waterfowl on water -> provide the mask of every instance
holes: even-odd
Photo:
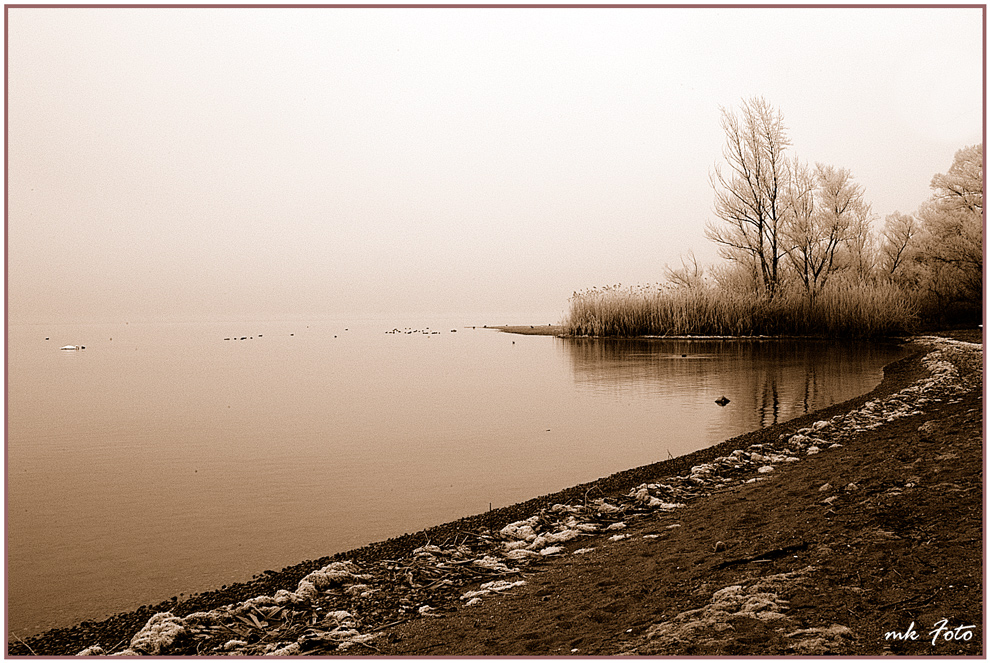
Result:
[[[715,400],[715,403],[719,405],[724,407],[726,405],[731,401],[723,395],[718,399]]]

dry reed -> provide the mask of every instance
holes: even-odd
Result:
[[[573,293],[565,326],[571,334],[597,336],[764,336],[799,335],[856,338],[873,338],[908,333],[916,326],[917,306],[896,287],[888,284],[833,285],[820,292],[812,301],[801,292],[786,292],[771,299],[757,294],[746,294],[722,290],[712,286],[676,287],[663,285],[630,287],[612,286]]]

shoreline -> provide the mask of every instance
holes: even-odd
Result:
[[[609,530],[585,536],[525,568],[519,586],[458,606],[438,619],[419,619],[388,629],[373,640],[377,655],[394,656],[755,656],[985,656],[983,622],[983,339],[974,334],[962,344],[929,337],[915,339],[926,351],[919,361],[925,373],[903,388],[833,418],[818,421],[794,435],[765,440],[692,468],[689,476],[637,487],[621,502]],[[671,489],[687,498],[684,504],[642,508]],[[540,522],[532,549],[559,524]],[[511,528],[500,533],[506,547],[513,546]],[[576,517],[587,519],[587,504]]]
[[[314,560],[308,560],[278,571],[266,571],[246,582],[195,594],[180,600],[163,602],[96,621],[86,621],[70,627],[49,630],[20,642],[8,636],[8,655],[72,655],[91,645],[100,645],[110,652],[120,648],[157,613],[167,612],[179,618],[294,588],[307,576],[333,563],[349,563],[362,565],[403,558],[432,543],[463,539],[471,533],[483,530],[493,532],[556,504],[587,502],[589,493],[603,497],[613,497],[645,482],[686,473],[694,466],[706,463],[733,449],[777,439],[781,435],[801,429],[818,420],[839,415],[862,406],[866,402],[892,394],[923,376],[925,369],[920,363],[924,347],[909,341],[904,346],[911,351],[909,355],[886,366],[880,384],[868,393],[788,421],[741,435],[687,455],[619,472],[603,478],[488,512],[471,516]],[[532,327],[542,332],[548,328]],[[963,335],[973,338],[973,332]]]
[[[749,336],[733,335],[729,336],[713,335],[639,335],[631,336],[576,334],[568,333],[565,325],[547,325],[543,326],[525,325],[502,325],[500,326],[485,326],[481,329],[491,329],[506,333],[525,335],[550,336],[573,339],[603,339],[626,340],[648,339],[677,340],[695,340],[700,341],[717,340],[764,341],[789,340],[837,340],[846,341],[907,343],[913,337],[929,334],[950,338],[953,333],[966,333],[973,330],[968,327],[957,330],[921,330],[912,335],[870,338],[859,338],[853,337],[836,339],[830,336],[796,335],[753,335]]]

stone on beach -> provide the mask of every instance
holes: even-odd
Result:
[[[509,538],[521,539],[531,541],[537,537],[533,527],[539,523],[539,516],[534,516],[528,519],[511,523],[502,528],[499,533],[504,537]]]
[[[472,599],[484,596],[493,593],[501,593],[526,584],[526,581],[522,580],[512,582],[503,580],[499,580],[482,584],[478,590],[469,591],[460,596],[462,600]]]
[[[541,554],[533,550],[525,549],[517,549],[508,551],[505,555],[506,559],[517,560],[515,561],[537,557]]]
[[[184,620],[166,612],[154,615],[140,631],[131,638],[129,649],[143,655],[157,656],[170,647],[175,641],[186,633],[186,625]]]

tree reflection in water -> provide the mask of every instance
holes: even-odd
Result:
[[[574,381],[578,387],[599,393],[653,395],[699,405],[712,403],[702,422],[712,433],[724,432],[729,436],[781,422],[847,399],[869,390],[882,378],[882,366],[904,355],[899,346],[893,343],[834,341],[823,339],[766,339],[560,338],[559,342],[569,357]],[[726,396],[730,402],[724,409],[714,405],[715,399]]]

